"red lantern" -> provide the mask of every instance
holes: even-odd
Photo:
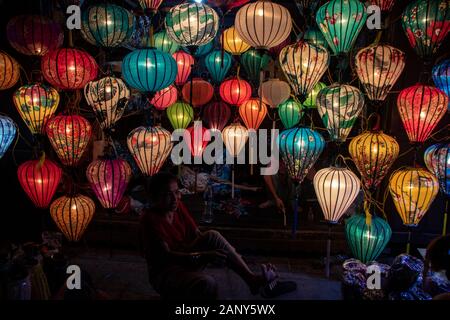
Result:
[[[70,90],[83,89],[86,84],[90,81],[92,81],[97,77],[98,67],[94,58],[89,54],[81,50],[70,48],[63,48],[59,49],[53,50],[41,58],[41,68],[44,78],[53,86],[62,90]]]
[[[181,50],[176,52],[171,56],[176,60],[178,70],[177,75],[175,80],[175,84],[179,86],[183,85],[187,80],[189,76],[191,73],[192,66],[194,63],[194,58],[189,54]]]
[[[177,101],[178,94],[178,90],[177,89],[174,85],[170,85],[170,86],[161,90],[157,92],[154,96],[149,102],[154,107],[159,110],[164,110],[171,105]]]
[[[202,106],[206,104],[211,100],[213,96],[214,90],[213,86],[208,82],[200,78],[192,79],[192,99],[191,96],[191,81],[187,82],[182,89],[182,95],[184,100],[189,103],[194,107],[198,107]]]
[[[78,115],[60,115],[54,117],[47,122],[46,132],[52,146],[63,164],[67,166],[76,166],[80,160],[90,141],[92,132],[92,128],[88,120]]]
[[[41,208],[47,208],[49,205],[52,198],[53,197],[60,182],[62,174],[61,168],[53,162],[45,158],[41,160],[31,160],[19,165],[17,173],[20,184],[27,195],[36,207]]]
[[[201,157],[205,148],[208,144],[211,138],[209,130],[203,127],[200,121],[196,121],[193,126],[184,131],[184,138],[188,146],[193,157]]]
[[[229,120],[231,116],[231,112],[230,108],[226,103],[222,102],[214,102],[204,107],[203,113],[203,119],[211,131],[212,130],[217,130],[221,131],[225,127]]]
[[[267,105],[258,98],[252,98],[242,104],[239,108],[239,113],[245,124],[248,129],[252,129],[257,130],[261,124],[265,117],[267,113]]]
[[[139,0],[139,3],[143,9],[152,12],[154,15],[163,1],[163,0]]]
[[[395,0],[370,0],[367,2],[371,5],[375,5],[379,7],[380,7],[381,11],[386,12],[392,11],[391,10],[392,8]]]
[[[432,86],[416,85],[400,91],[397,101],[397,105],[399,113],[409,138],[410,142],[423,142],[427,140],[432,132],[447,110],[448,98],[444,92]]]
[[[220,95],[223,100],[230,105],[237,106],[242,104],[246,101],[251,97],[252,89],[249,83],[246,81],[237,77],[235,77],[230,79],[223,82],[220,86]]]

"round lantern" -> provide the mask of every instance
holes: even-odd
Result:
[[[405,226],[417,226],[430,207],[436,196],[439,190],[439,183],[436,177],[431,173],[425,169],[421,168],[413,168],[409,168],[399,169],[391,175],[389,183],[389,189],[393,199],[396,208]]]
[[[57,91],[53,88],[40,83],[35,83],[20,87],[13,95],[13,101],[22,119],[30,130],[32,134],[45,134],[45,126],[48,120],[54,115],[59,103],[60,97]]]
[[[142,173],[147,176],[152,176],[158,172],[166,160],[169,155],[173,145],[170,132],[161,127],[157,126],[155,127],[138,127],[129,133],[127,140],[128,149],[133,156]]]
[[[176,102],[170,106],[166,109],[167,115],[172,126],[175,130],[180,129],[186,129],[193,119],[194,115],[193,108],[188,104],[181,102]]]
[[[93,80],[97,77],[98,67],[94,58],[86,52],[81,50],[70,48],[63,48],[59,49],[53,50],[41,58],[41,69],[44,77],[52,86],[62,90],[72,90],[83,89],[88,82]]]
[[[219,26],[219,18],[215,10],[207,5],[200,3],[182,3],[182,4],[172,7],[165,17],[165,25],[169,36],[177,43],[187,47],[204,45],[213,40],[217,33]]]
[[[382,252],[388,243],[392,235],[392,231],[388,223],[383,219],[379,217],[373,216],[370,225],[366,224],[366,216],[362,214],[355,214],[345,221],[345,229],[347,242],[354,257],[364,263],[375,261]]]
[[[158,91],[150,101],[150,104],[159,110],[164,110],[168,107],[176,102],[178,97],[178,92],[177,88],[173,85],[170,85],[170,86],[159,91]]]
[[[195,107],[199,107],[204,105],[208,103],[212,98],[214,93],[214,89],[212,85],[208,82],[200,78],[195,78],[185,84],[182,89],[182,94],[183,98],[186,102],[190,103]],[[192,88],[190,87],[192,83]]]
[[[167,87],[173,83],[177,75],[177,64],[170,54],[154,49],[139,49],[131,52],[124,57],[122,64],[122,73],[125,80],[131,87],[143,92],[155,93]]]
[[[60,230],[69,241],[75,242],[80,240],[93,217],[95,210],[95,204],[89,197],[82,195],[76,195],[72,196],[63,196],[53,201],[50,207],[50,215]]]
[[[290,97],[291,90],[289,84],[284,81],[277,79],[271,79],[262,83],[259,89],[259,95],[264,103],[268,105],[272,108],[276,108],[277,107],[284,102]]]
[[[221,131],[225,127],[229,120],[231,116],[231,112],[230,108],[226,103],[222,102],[214,102],[204,107],[203,114],[203,119],[210,130],[217,130]]]
[[[179,86],[185,84],[191,72],[192,66],[195,62],[193,57],[189,54],[185,52],[181,51],[178,51],[172,55],[176,62],[177,66],[177,73],[175,81],[175,84]]]
[[[201,126],[201,122],[195,122],[194,125],[185,130],[183,135],[186,142],[193,157],[198,157],[196,158],[202,157],[203,152],[208,144],[211,138],[209,130]]]
[[[402,15],[402,25],[411,46],[421,58],[429,59],[438,49],[450,30],[450,7],[447,0],[416,0],[409,3]]]
[[[374,192],[388,171],[399,155],[399,145],[393,137],[385,134],[381,131],[371,131],[362,133],[351,140],[349,146],[349,153],[361,176],[363,184],[369,190]]]
[[[315,26],[311,26],[313,27],[308,28],[299,40],[303,40],[306,42],[313,44],[317,46],[321,46],[327,49],[328,45],[328,44],[320,30]]]
[[[444,92],[445,92],[448,97],[450,97],[450,60],[445,60],[439,64],[434,66],[432,74],[433,76],[433,80],[436,86]],[[450,102],[449,100],[448,110],[450,110]]]
[[[313,108],[315,108],[317,105],[317,98],[319,91],[326,87],[326,84],[322,83],[323,82],[318,82],[314,87],[312,91],[307,95],[306,99],[303,103],[303,107],[304,106],[310,109]]]
[[[147,11],[149,11],[154,14],[156,13],[163,0],[139,0],[139,3],[142,8]]]
[[[16,125],[12,119],[6,116],[0,115],[0,159],[2,158],[13,141],[15,137],[17,132],[17,128]]]
[[[248,139],[248,130],[243,126],[238,123],[232,123],[232,124],[224,128],[222,132],[222,139],[229,154],[234,157],[238,156],[244,147]]]
[[[232,59],[231,55],[226,52],[221,51],[217,50],[208,54],[205,58],[205,63],[206,67],[209,72],[214,83],[218,84],[222,82],[226,76],[231,67]]]
[[[315,193],[323,213],[326,221],[333,224],[337,223],[357,197],[360,190],[360,183],[358,177],[351,171],[345,168],[331,167],[319,170],[315,175],[313,181]]]
[[[38,208],[47,208],[51,200],[54,195],[62,177],[62,172],[61,168],[51,161],[47,159],[40,160],[31,160],[21,164],[18,168],[17,175],[18,173],[18,179],[22,188],[33,203]]]
[[[8,89],[12,87],[16,84],[19,79],[20,74],[20,70],[19,65],[16,60],[6,53],[7,52],[0,51],[0,90],[4,90]]]
[[[282,159],[286,166],[288,172],[292,179],[298,183],[301,183],[322,152],[325,146],[325,139],[317,132],[308,128],[299,127],[301,128],[293,128],[281,132],[278,141],[279,148]]]
[[[165,30],[162,31],[154,34],[154,47],[159,50],[166,53],[173,54],[178,50],[179,50],[180,46],[170,38]]]
[[[293,99],[289,99],[283,103],[279,105],[278,110],[278,114],[283,125],[286,129],[292,128],[298,124],[303,115],[302,106],[301,104],[297,102]]]
[[[286,47],[280,52],[279,61],[281,67],[287,79],[296,93],[300,98],[300,100],[304,100],[308,94],[312,91],[314,87],[319,81],[327,69],[329,64],[329,53],[325,48],[301,41]]]
[[[246,81],[237,77],[234,77],[222,82],[219,89],[222,100],[231,105],[236,106],[241,105],[251,97],[252,89],[249,83]]]
[[[398,110],[409,139],[411,143],[418,142],[423,142],[427,140],[434,129],[446,112],[448,104],[448,98],[445,93],[438,89],[430,86],[416,85],[402,90],[398,96],[397,103]]]
[[[450,196],[450,151],[449,153],[450,143],[445,143],[443,144],[436,144],[431,146],[425,151],[424,156],[425,163],[430,172],[431,172],[438,178],[440,185],[441,192],[443,192],[447,197]]]
[[[349,52],[357,38],[366,21],[367,17],[364,4],[357,0],[331,0],[319,8],[316,14],[316,21],[323,35],[331,48],[336,55]]]
[[[61,162],[65,165],[73,167],[77,165],[88,146],[92,133],[92,128],[88,120],[78,115],[59,115],[50,119],[47,123],[46,132],[52,146]]]
[[[391,10],[394,5],[395,0],[369,0],[368,3],[370,5],[374,5],[378,6],[381,10],[383,12],[387,12],[391,11]]]
[[[232,54],[233,55],[239,55],[250,49],[250,45],[240,38],[240,37],[233,26],[229,28],[224,30],[220,39],[222,45],[224,50]]]
[[[239,114],[247,128],[248,129],[258,130],[262,122],[267,114],[267,105],[258,98],[253,98],[248,100],[239,106]]]
[[[35,15],[21,15],[12,18],[8,23],[6,27],[6,34],[9,42],[14,49],[23,54],[28,55],[42,56],[55,49],[61,46],[64,38],[62,29],[59,23],[50,20],[43,16]]]
[[[87,167],[86,176],[93,191],[103,207],[108,209],[117,207],[126,189],[131,177],[131,167],[124,159],[108,159],[106,160],[98,160],[94,161]]]
[[[240,61],[247,75],[249,80],[255,83],[259,83],[260,79],[260,72],[266,68],[270,61],[270,57],[267,53],[262,53],[254,49],[251,49],[242,54]]]
[[[285,7],[267,0],[260,0],[256,2],[247,4],[240,8],[236,14],[235,21],[235,27],[238,34],[246,43],[258,49],[268,49],[276,46],[285,40],[289,35],[292,29],[292,24],[290,12]]]
[[[372,45],[362,49],[356,54],[356,71],[360,81],[363,85],[369,99],[371,100],[384,101],[387,95],[396,82],[405,67],[405,54],[401,51],[389,45]]]

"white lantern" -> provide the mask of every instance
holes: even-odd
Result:
[[[285,102],[290,96],[291,90],[289,85],[287,82],[277,79],[271,79],[263,83],[262,83],[259,89],[259,95],[264,103],[268,105],[272,108],[276,108],[279,105]]]
[[[222,134],[222,139],[224,143],[226,148],[231,155],[235,157],[239,154],[244,147],[247,141],[248,137],[248,130],[243,126],[238,123],[233,123],[223,129]]]

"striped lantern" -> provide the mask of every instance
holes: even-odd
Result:
[[[188,104],[181,102],[177,102],[169,106],[166,110],[167,116],[174,130],[181,129],[186,129],[194,118],[194,112],[192,107]]]
[[[265,70],[271,60],[270,56],[264,52],[261,52],[255,49],[250,49],[242,54],[240,58],[240,62],[244,68],[247,75],[248,80],[249,80],[258,85],[260,81],[261,71]]]
[[[243,126],[238,123],[233,123],[223,129],[222,134],[222,139],[229,154],[234,157],[237,157],[241,152],[243,150],[248,139],[248,130]]]
[[[287,129],[291,128],[297,125],[300,121],[303,115],[302,105],[293,99],[291,98],[278,106],[278,114],[283,125]]]
[[[177,101],[178,96],[178,92],[177,88],[173,85],[170,85],[170,86],[163,89],[157,92],[150,101],[150,104],[156,108],[158,110],[164,110]]]
[[[2,158],[13,141],[15,137],[17,132],[17,128],[15,122],[10,118],[6,116],[0,115],[0,159]]]
[[[326,49],[328,48],[328,44],[320,30],[315,26],[310,26],[305,32],[299,40],[303,40],[311,44],[313,44],[317,46],[321,46],[325,48]]]
[[[139,3],[140,5],[143,9],[152,13],[155,14],[163,1],[164,0],[139,0]]]
[[[262,122],[267,114],[267,105],[258,98],[251,98],[239,106],[239,114],[247,128],[248,129],[258,130]]]
[[[231,116],[231,112],[230,108],[226,103],[222,102],[214,102],[205,106],[203,110],[203,119],[210,130],[216,130],[221,131],[225,127],[229,120]]]
[[[284,81],[277,79],[270,79],[262,83],[259,89],[259,95],[264,103],[268,105],[272,108],[276,108],[283,103],[290,97],[291,89],[288,83]]]
[[[16,84],[19,79],[20,73],[20,69],[19,65],[16,60],[4,51],[0,51],[0,90],[4,90],[8,89],[12,87]]]
[[[215,84],[219,84],[223,81],[231,67],[232,63],[232,57],[229,53],[220,51],[221,50],[215,50],[208,54],[205,58],[205,65],[212,79]]]
[[[252,88],[248,82],[238,77],[234,77],[224,81],[220,86],[219,89],[222,100],[229,104],[233,106],[238,106],[242,104],[250,98],[252,93]]]
[[[201,158],[206,147],[211,139],[210,131],[201,125],[201,121],[196,121],[193,126],[189,127],[184,131],[183,138],[186,142],[191,153],[193,157],[197,158]]]
[[[170,38],[165,30],[163,30],[159,32],[154,34],[154,44],[155,48],[163,52],[164,52],[168,53],[172,55],[173,54],[180,49],[180,46]]]
[[[175,82],[176,85],[181,86],[186,83],[190,74],[191,74],[192,67],[194,63],[195,62],[193,57],[189,54],[181,50],[176,52],[171,56],[175,59],[177,66],[177,73],[176,77]]]
[[[444,143],[442,144],[435,144],[426,149],[424,156],[424,160],[427,167],[429,171],[433,173],[439,180],[441,192],[443,192],[448,198],[450,195],[450,154],[449,150],[450,146],[450,143]]]
[[[437,88],[441,90],[446,93],[447,97],[450,97],[450,59],[447,59],[436,65],[433,68],[432,74],[433,80]],[[450,111],[450,100],[449,98],[448,111]]]
[[[229,28],[224,30],[220,38],[220,40],[224,50],[228,52],[233,55],[240,55],[249,49],[250,49],[251,46],[244,41],[240,37],[236,31],[236,30],[233,26]]]
[[[383,12],[390,12],[394,6],[395,0],[369,0],[368,3],[369,4],[378,6],[381,10]]]
[[[321,90],[327,86],[327,85],[321,82],[318,82],[314,87],[312,91],[307,95],[306,99],[303,103],[303,107],[304,106],[310,109],[318,107],[317,106],[317,98],[318,94],[320,91]]]
[[[200,107],[207,104],[212,98],[214,93],[214,88],[209,82],[204,80],[200,78],[195,78],[185,84],[182,89],[182,96],[184,100],[188,103],[192,104],[193,107]],[[192,84],[192,89],[190,88]]]

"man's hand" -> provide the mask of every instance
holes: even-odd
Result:
[[[283,200],[278,197],[276,197],[275,200],[275,204],[279,212],[284,214],[285,212],[285,208]]]

